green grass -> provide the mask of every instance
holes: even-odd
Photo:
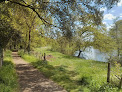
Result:
[[[17,92],[18,90],[18,86],[17,75],[15,70],[14,65],[12,62],[11,51],[6,51],[4,55],[4,62],[2,68],[0,68],[0,92]]]
[[[67,91],[72,92],[122,92],[122,91],[118,89],[119,88],[114,85],[106,83],[107,67],[107,63],[99,62],[91,60],[88,60],[80,59],[76,57],[65,55],[58,52],[54,52],[49,49],[49,47],[45,47],[41,48],[36,48],[35,51],[40,53],[46,53],[46,55],[51,55],[54,57],[48,61],[44,62],[43,60],[39,60],[35,57],[31,55],[23,54],[20,55],[27,61],[31,63],[43,73],[46,77],[50,78],[56,82],[60,85],[64,87]]]

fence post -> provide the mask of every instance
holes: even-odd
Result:
[[[108,62],[108,68],[107,77],[107,81],[109,84],[110,80],[110,74],[111,64],[112,63]]]
[[[44,53],[44,61],[46,61],[46,53]]]

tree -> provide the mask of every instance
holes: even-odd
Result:
[[[79,23],[85,23],[85,17],[90,14],[89,18],[90,20],[88,21],[92,21],[96,23],[97,25],[101,24],[101,23],[103,12],[100,12],[100,8],[103,7],[107,7],[109,9],[114,5],[118,3],[119,0],[98,0],[92,1],[94,0],[88,1],[90,0],[84,2],[84,0],[58,0],[54,1],[44,0],[46,1],[40,0],[11,0],[7,0],[7,3],[10,5],[17,5],[31,9],[32,11],[36,13],[39,18],[43,21],[43,23],[48,25],[49,26],[57,27],[61,30],[62,30],[65,36],[70,37],[72,36],[72,32],[73,32],[77,21],[79,21]],[[55,22],[52,23],[49,18],[51,15],[55,21]],[[92,19],[91,17],[92,15]]]
[[[75,39],[76,41],[75,45],[76,43],[76,47],[79,51],[78,57],[80,56],[81,52],[85,50],[87,47],[91,47],[91,46],[96,49],[98,49],[103,52],[107,52],[106,53],[112,50],[114,48],[110,47],[115,43],[113,43],[111,38],[108,36],[107,35],[108,32],[106,31],[106,27],[102,24],[98,26],[93,23],[88,23],[88,24],[83,26],[83,27],[78,30],[77,31],[75,37],[76,35]]]
[[[85,25],[86,15],[89,16],[89,21],[93,22],[97,25],[101,24],[101,23],[103,12],[100,12],[100,8],[103,7],[107,7],[109,9],[119,1],[119,0],[94,0],[84,2],[84,0],[60,0],[54,1],[44,0],[46,1],[40,0],[1,0],[0,3],[5,5],[6,3],[7,7],[5,8],[9,8],[8,10],[12,7],[14,9],[21,11],[22,7],[21,9],[19,6],[30,9],[32,11],[40,18],[43,23],[49,26],[56,27],[57,27],[62,31],[64,36],[70,39],[73,35],[72,33],[74,33],[76,24],[79,23],[79,26],[82,23],[84,23]],[[52,17],[53,19],[53,21],[49,18]],[[18,11],[18,15],[20,14]],[[6,29],[6,26],[5,27]]]
[[[116,44],[116,48],[118,61],[120,61],[122,57],[122,20],[117,20],[119,21],[115,20],[114,22],[114,26],[111,28],[109,33],[113,40]]]
[[[5,4],[0,3],[0,68],[2,66],[3,62],[3,50],[6,46],[10,40],[14,35],[18,35],[18,31],[15,29],[14,28],[12,24],[11,23],[11,19],[8,17],[10,17],[10,13],[8,9]]]
[[[85,25],[86,16],[90,16],[88,17],[87,17],[89,21],[91,21],[98,25],[101,24],[101,23],[103,12],[100,12],[100,8],[103,7],[107,7],[109,9],[119,1],[120,0],[106,0],[86,1],[84,3],[84,0],[61,0],[53,1],[45,0],[47,1],[39,0],[8,0],[6,1],[9,6],[15,6],[14,8],[18,8],[16,6],[21,6],[27,8],[28,8],[32,11],[36,13],[39,18],[40,18],[43,23],[48,25],[49,26],[57,27],[61,30],[63,31],[64,36],[68,37],[68,38],[72,37],[72,33],[75,31],[75,27],[77,23],[76,22],[80,23],[78,24],[84,23]],[[52,17],[54,22],[53,23],[51,19],[50,21],[50,17]]]
[[[30,45],[31,45],[31,32],[32,32],[32,30],[34,30],[36,25],[36,21],[35,21],[36,20],[36,15],[33,14],[33,12],[31,12],[30,14],[28,14],[28,16],[26,16],[26,15],[24,16],[24,23],[23,24],[25,23],[26,26],[26,31],[28,31],[26,32],[26,38],[28,34],[28,44],[27,44],[27,47],[25,46],[29,54],[30,53]],[[27,33],[28,32],[28,33]],[[27,38],[26,39],[27,39]]]
[[[15,30],[16,29],[13,29],[9,22],[3,19],[0,19],[0,68],[2,66],[3,62],[3,47],[4,49],[13,35],[11,35],[16,33]]]
[[[31,47],[31,43],[33,38],[30,36],[35,35],[32,33],[36,32],[33,30],[35,30],[39,31],[37,30],[40,22],[40,26],[42,22],[40,21],[38,21],[36,14],[32,11],[30,11],[30,9],[20,6],[18,8],[22,11],[18,11],[18,9],[14,9],[12,5],[12,9],[10,10],[12,19],[13,20],[12,23],[13,24],[15,29],[19,29],[21,32],[23,37],[24,38],[20,40],[24,40],[21,42],[24,42],[23,46],[26,52],[27,50],[29,54],[30,53]],[[19,16],[18,14],[19,12]]]

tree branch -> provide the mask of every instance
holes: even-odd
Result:
[[[43,18],[39,15],[39,13],[36,11],[36,9],[32,6],[31,5],[25,5],[25,4],[22,4],[18,2],[12,1],[11,0],[8,0],[10,2],[15,4],[17,4],[24,7],[30,8],[32,11],[34,11],[37,15],[43,21],[44,24],[48,24],[50,26],[58,27],[48,22]],[[58,28],[59,28],[59,27]]]

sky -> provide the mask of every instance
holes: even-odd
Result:
[[[119,17],[119,20],[122,19],[122,0],[120,0],[120,2],[116,5],[118,6],[115,6],[109,10],[108,10],[105,8],[101,8],[101,11],[104,11],[104,15],[103,20],[102,22],[107,26],[107,30],[109,30],[109,27],[110,29],[113,24],[113,20],[118,17]]]

